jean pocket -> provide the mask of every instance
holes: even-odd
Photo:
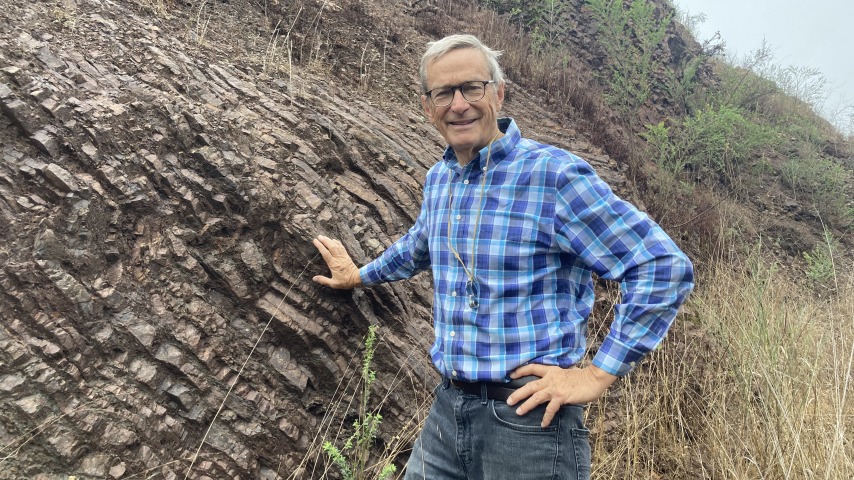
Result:
[[[589,442],[589,430],[585,428],[572,428],[571,432],[573,447],[575,454],[576,472],[578,480],[589,480],[591,473],[591,448]]]
[[[549,426],[542,428],[541,423],[545,412],[546,404],[541,405],[521,416],[515,413],[518,406],[509,406],[504,402],[496,401],[492,400],[490,406],[495,420],[501,425],[505,427],[519,432],[536,433],[552,433],[558,430],[557,421],[555,418]]]

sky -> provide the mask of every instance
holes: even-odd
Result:
[[[784,67],[790,66],[816,68],[822,72],[828,81],[828,95],[823,112],[827,118],[829,113],[842,106],[854,104],[854,7],[854,0],[673,0],[679,8],[693,14],[704,13],[707,19],[695,28],[700,43],[719,31],[726,46],[727,52],[734,53],[740,58],[756,50],[761,46],[764,39],[772,50],[775,64]],[[845,123],[844,128],[851,128],[850,124]]]

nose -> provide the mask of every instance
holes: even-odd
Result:
[[[452,111],[459,112],[467,110],[469,106],[469,102],[463,97],[461,88],[457,88],[454,92],[454,96],[452,102],[450,106]]]

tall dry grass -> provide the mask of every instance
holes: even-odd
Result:
[[[854,399],[851,394],[851,370],[854,351],[854,277],[838,278],[838,294],[829,298],[795,284],[767,265],[755,260],[747,269],[731,273],[721,268],[714,273],[715,282],[707,287],[696,303],[701,323],[727,345],[728,371],[721,375],[719,392],[709,398],[707,453],[714,478],[825,479],[854,479],[854,449],[844,438],[854,424]]]
[[[604,399],[594,410],[594,479],[854,479],[854,446],[847,437],[854,424],[854,399],[851,392],[854,355],[854,277],[848,268],[837,263],[837,294],[829,296],[811,290],[756,254],[738,268],[722,262],[706,273],[686,310],[688,314],[676,325],[664,347],[653,353],[646,369],[626,378],[619,397]]]

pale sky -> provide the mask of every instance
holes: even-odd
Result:
[[[854,0],[673,0],[676,5],[692,14],[704,13],[707,19],[696,27],[701,42],[719,31],[728,51],[734,53],[740,58],[758,49],[764,39],[774,52],[774,63],[783,67],[791,66],[818,68],[828,80],[829,96],[825,106],[825,113],[830,112],[842,105],[854,105],[854,25]]]

